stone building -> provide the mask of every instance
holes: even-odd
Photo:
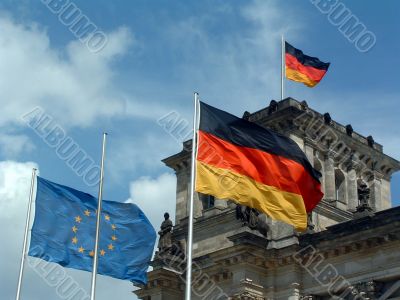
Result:
[[[231,201],[216,199],[207,195],[195,195],[195,215],[193,254],[194,260],[193,299],[400,299],[400,207],[391,208],[390,182],[392,174],[400,169],[400,162],[384,154],[382,145],[376,143],[371,136],[365,137],[355,132],[350,124],[345,126],[332,120],[329,114],[321,114],[309,108],[305,101],[300,102],[290,97],[279,102],[271,101],[269,106],[255,113],[244,112],[243,118],[282,133],[293,139],[303,149],[313,166],[322,173],[322,185],[325,197],[309,216],[307,232],[301,234],[295,231],[292,226],[271,219],[252,210],[237,206]],[[174,247],[157,252],[153,261],[153,270],[149,272],[149,283],[133,292],[142,300],[155,300],[184,299],[184,286],[185,252],[188,220],[188,204],[190,185],[190,156],[191,142],[187,141],[181,152],[162,161],[175,171],[177,177],[176,216],[172,236]]]

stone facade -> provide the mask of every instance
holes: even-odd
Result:
[[[304,151],[313,166],[322,173],[321,182],[325,197],[309,216],[309,230],[304,234],[299,234],[289,225],[271,219],[264,215],[257,216],[256,225],[246,221],[246,211],[237,207],[233,202],[196,194],[194,206],[195,215],[193,252],[194,262],[194,277],[193,299],[380,299],[397,299],[400,295],[400,208],[391,208],[390,181],[392,173],[400,169],[400,163],[383,153],[383,147],[370,136],[364,137],[354,132],[351,125],[344,126],[332,120],[329,114],[321,114],[309,108],[306,102],[288,98],[280,102],[272,101],[268,107],[252,114],[246,112],[242,117],[261,125],[271,128],[292,138]],[[153,261],[153,269],[149,274],[149,284],[134,291],[140,299],[151,300],[184,299],[184,256],[171,253],[166,255],[156,255]],[[176,217],[172,237],[181,253],[185,253],[187,229],[190,169],[190,155],[191,141],[187,141],[181,152],[164,160],[165,164],[175,170],[177,178]]]

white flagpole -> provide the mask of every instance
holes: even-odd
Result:
[[[284,35],[282,35],[281,38],[281,100],[285,99],[284,98],[284,87],[285,71],[285,44]]]
[[[22,283],[23,276],[24,272],[25,260],[27,253],[27,244],[31,214],[33,200],[34,186],[36,177],[36,173],[37,169],[33,168],[32,173],[30,192],[28,207],[26,222],[25,227],[23,246],[21,262],[20,267],[19,277],[17,289],[16,300],[19,300],[20,298]]]
[[[101,163],[100,178],[98,198],[97,218],[96,225],[95,245],[94,252],[94,256],[92,276],[91,291],[91,300],[95,300],[96,283],[98,263],[98,248],[100,232],[101,215],[102,207],[103,180],[104,176],[104,161],[105,157],[106,139],[107,133],[103,133],[102,154]]]
[[[192,273],[192,254],[193,234],[194,204],[195,182],[195,169],[197,146],[198,117],[199,101],[199,95],[196,91],[194,94],[194,105],[193,128],[192,148],[191,163],[191,185],[190,192],[189,215],[188,233],[187,252],[187,258],[186,277],[186,281],[185,300],[191,300]]]

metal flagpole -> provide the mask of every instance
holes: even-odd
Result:
[[[197,141],[198,119],[198,113],[199,95],[196,91],[194,94],[194,105],[193,128],[192,150],[191,161],[191,183],[190,194],[189,213],[188,236],[187,260],[186,275],[186,281],[185,300],[191,300],[192,271],[192,255],[193,233],[194,196],[195,188],[195,169],[197,146]]]
[[[98,248],[100,232],[101,215],[102,207],[103,180],[104,176],[104,161],[105,157],[106,139],[107,133],[103,133],[102,154],[101,163],[100,178],[98,198],[97,218],[96,225],[95,245],[94,252],[94,256],[92,276],[91,291],[91,300],[95,300],[96,280],[97,276],[98,260]]]
[[[25,227],[23,246],[21,262],[19,276],[18,285],[17,289],[16,300],[19,300],[20,298],[22,283],[23,276],[24,270],[25,260],[27,252],[27,243],[29,230],[29,226],[31,217],[31,213],[33,198],[34,187],[37,169],[33,168],[32,173],[30,192],[28,207],[26,222]]]
[[[284,35],[282,35],[281,38],[281,100],[285,99],[284,98],[284,88],[285,70],[285,44]]]

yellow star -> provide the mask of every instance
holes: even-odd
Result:
[[[78,250],[79,253],[84,253],[85,249],[81,246]]]
[[[72,243],[75,244],[77,244],[78,240],[77,237],[73,237],[72,239]]]
[[[94,257],[94,251],[93,250],[89,252],[89,255],[92,257]]]
[[[90,211],[89,210],[85,210],[84,213],[86,216],[90,216]]]
[[[109,215],[105,215],[105,219],[106,221],[110,221],[110,216]]]
[[[78,230],[79,229],[75,226],[74,227],[73,225],[72,230],[75,234]]]
[[[114,241],[118,240],[116,239],[118,238],[114,235],[110,238]]]
[[[113,231],[114,229],[115,231],[116,227],[113,223],[111,226]]]
[[[108,247],[109,250],[114,250],[114,245],[113,244],[109,244]]]
[[[106,252],[102,249],[100,252],[100,255],[103,256],[104,256]]]
[[[82,220],[80,216],[76,216],[78,217],[75,217],[75,221],[78,223],[80,223]]]

